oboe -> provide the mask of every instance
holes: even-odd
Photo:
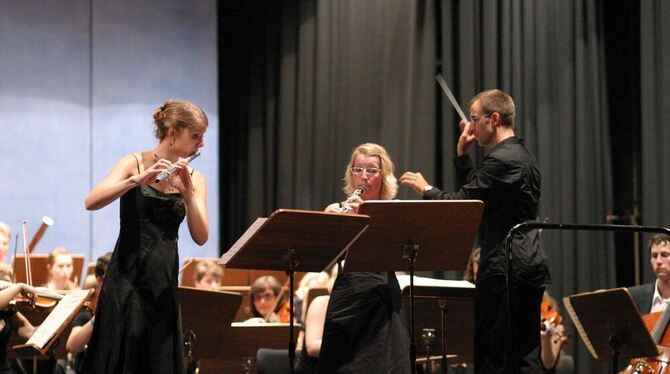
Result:
[[[163,171],[156,177],[155,182],[155,183],[159,183],[165,180],[173,174],[178,168],[175,166],[171,166],[171,167]],[[196,153],[190,156],[186,159],[189,163],[194,159],[200,155],[200,152],[196,152]]]
[[[366,187],[365,185],[361,185],[354,190],[350,196],[348,196],[344,203],[341,207],[340,209],[340,213],[347,213],[349,212],[354,209],[349,205],[346,203],[350,203],[355,197],[359,196],[365,191]]]

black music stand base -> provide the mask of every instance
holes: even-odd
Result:
[[[441,311],[440,314],[441,336],[441,372],[445,374],[448,373],[448,366],[449,364],[447,359],[446,340],[446,317],[447,311],[446,304],[446,300],[441,299],[437,302]]]
[[[290,336],[288,346],[288,352],[290,372],[292,374],[295,372],[295,356],[296,344],[294,334],[294,283],[294,279],[295,269],[298,263],[298,259],[294,249],[289,249],[284,258],[287,262],[288,267],[286,273],[289,278],[289,305],[290,311],[289,316]]]
[[[415,320],[414,311],[415,307],[414,288],[414,266],[419,248],[419,244],[413,244],[409,243],[404,246],[403,256],[408,262],[408,270],[410,274],[410,334],[411,338],[410,343],[410,355],[411,373],[414,374],[416,371],[416,355],[415,332]]]
[[[618,367],[618,362],[620,354],[621,342],[619,337],[615,335],[609,338],[609,345],[611,348],[613,353],[612,358],[611,365],[612,363],[612,373],[615,374],[619,372]]]

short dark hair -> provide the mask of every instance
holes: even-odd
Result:
[[[484,114],[490,114],[496,112],[500,114],[502,123],[507,127],[514,128],[515,122],[515,104],[513,99],[510,95],[503,91],[498,89],[492,89],[490,90],[482,91],[472,98],[470,102],[470,106],[477,101],[481,103],[482,110]]]
[[[109,264],[111,260],[112,254],[113,253],[109,252],[105,254],[98,258],[94,269],[94,274],[96,278],[104,278],[105,275]]]
[[[649,241],[648,246],[648,250],[651,251],[652,246],[659,245],[664,245],[662,244],[670,245],[670,237],[666,234],[659,233],[652,236]]]

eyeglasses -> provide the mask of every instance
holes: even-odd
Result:
[[[471,122],[475,124],[480,121],[484,118],[486,118],[490,117],[493,113],[488,113],[481,117],[470,117]]]
[[[362,167],[352,167],[351,170],[354,175],[358,175],[363,174],[364,170],[367,175],[376,175],[379,173],[380,169],[375,167],[368,167],[364,168]]]

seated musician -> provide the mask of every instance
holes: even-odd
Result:
[[[9,249],[9,243],[11,239],[11,230],[9,226],[4,222],[0,221],[0,263],[3,263],[7,261],[7,253]]]
[[[94,287],[94,292],[90,300],[86,303],[86,307],[79,312],[72,324],[72,329],[66,343],[66,348],[69,353],[75,354],[73,367],[77,373],[82,372],[81,368],[86,350],[86,346],[91,336],[93,330],[95,305],[97,304],[98,297],[109,263],[111,259],[112,253],[108,252],[97,259],[94,273],[96,281]]]
[[[262,276],[255,280],[251,286],[250,303],[252,316],[253,317],[244,322],[279,322],[279,316],[275,311],[278,304],[277,299],[281,291],[282,286],[276,278],[272,276]]]
[[[0,374],[9,373],[13,373],[8,358],[7,346],[12,332],[16,332],[21,339],[25,341],[30,338],[35,330],[35,328],[21,312],[15,310],[9,303],[20,294],[25,298],[34,302],[37,296],[37,292],[34,288],[22,283],[15,283],[6,288],[0,290]],[[0,270],[2,273],[2,280],[10,282],[12,273],[11,268],[3,266]]]
[[[648,243],[648,249],[650,252],[650,263],[657,279],[653,282],[638,286],[627,288],[637,306],[641,315],[645,315],[651,313],[664,311],[668,302],[670,302],[670,236],[663,234],[655,234],[650,239]]]
[[[296,351],[296,355],[295,374],[317,373],[318,369],[318,358],[320,353],[323,336],[323,331],[328,304],[330,296],[317,296],[310,304],[307,311],[304,322],[304,335],[302,343],[302,349]]]
[[[222,279],[224,274],[223,268],[217,264],[214,260],[205,260],[198,263],[195,268],[194,281],[195,288],[207,290],[217,290],[220,288]]]
[[[574,370],[574,361],[572,356],[566,354],[562,349],[567,340],[565,329],[558,312],[558,303],[545,291],[541,305],[542,309],[542,323],[544,326],[540,331],[541,353],[541,360],[543,374],[563,373],[572,373]],[[545,307],[551,309],[551,312],[547,312],[545,317]]]
[[[81,288],[71,280],[73,269],[73,259],[69,250],[63,247],[57,247],[49,254],[47,266],[47,270],[49,277],[45,287],[53,290],[57,290],[61,291],[66,290],[73,290]]]

